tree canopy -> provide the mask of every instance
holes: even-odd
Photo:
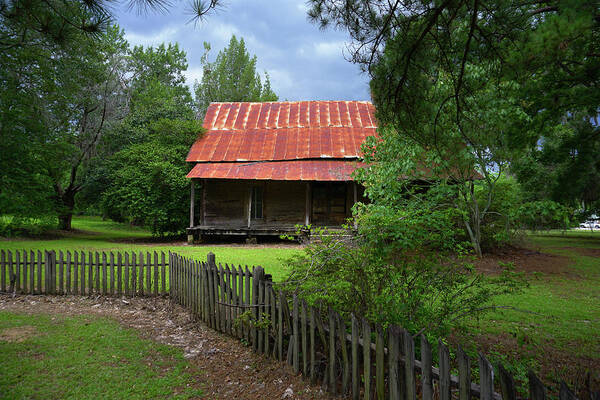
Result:
[[[204,44],[206,51],[202,59],[203,69],[202,81],[195,86],[195,92],[198,103],[198,115],[203,117],[210,102],[275,101],[279,99],[272,89],[268,75],[265,71],[264,84],[256,70],[257,57],[249,54],[243,38],[237,39],[234,34],[230,40],[228,47],[219,52],[214,62],[208,62],[208,54],[210,47],[209,43]]]
[[[481,233],[499,211],[492,208],[497,182],[503,173],[527,159],[538,170],[544,170],[541,153],[552,153],[558,142],[569,145],[554,133],[567,129],[566,121],[577,115],[584,121],[597,117],[600,100],[600,17],[596,1],[547,1],[519,2],[503,0],[416,1],[400,0],[395,1],[363,0],[340,2],[333,0],[311,0],[310,18],[324,28],[331,25],[347,30],[352,40],[350,58],[371,75],[371,87],[381,128],[382,142],[367,148],[366,159],[372,162],[369,175],[364,176],[368,191],[375,192],[391,185],[391,171],[402,172],[435,185],[451,183],[455,208],[463,211],[463,223],[475,250],[480,253]],[[416,146],[412,155],[417,161],[408,172],[398,148]],[[576,153],[582,164],[597,162],[598,156],[585,157],[587,150],[578,146]],[[562,152],[558,163],[572,165]],[[376,176],[385,176],[387,181],[374,182]],[[597,126],[587,131],[597,137]]]

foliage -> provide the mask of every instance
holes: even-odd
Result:
[[[518,291],[520,280],[516,273],[507,270],[501,277],[489,277],[476,273],[468,258],[454,251],[462,247],[459,238],[443,226],[456,217],[454,209],[439,210],[423,207],[416,207],[391,211],[388,207],[369,205],[358,211],[358,231],[356,237],[349,232],[342,234],[324,231],[318,240],[307,245],[304,252],[288,260],[291,272],[285,284],[290,285],[312,304],[331,306],[345,314],[354,313],[378,324],[397,324],[414,333],[422,331],[435,338],[447,334],[451,327],[467,319],[481,315],[493,307],[491,300],[494,295]]]
[[[529,202],[520,205],[515,211],[515,219],[520,223],[523,228],[530,229],[534,231],[545,229],[561,229],[565,230],[569,228],[572,220],[573,214],[572,210],[560,204],[550,200],[535,201]]]
[[[111,2],[103,0],[76,0],[72,1],[58,0],[0,0],[0,22],[11,27],[10,32],[1,32],[0,37],[0,49],[8,49],[19,46],[25,46],[41,38],[43,41],[63,45],[83,34],[93,39],[105,32],[110,26],[113,8]],[[202,20],[205,16],[222,5],[220,0],[192,0],[189,4],[189,13],[194,21]],[[129,8],[137,8],[139,12],[146,12],[150,10],[163,11],[167,10],[172,4],[166,0],[137,0],[129,3]]]
[[[567,122],[551,130],[547,130],[537,146],[531,148],[525,157],[515,161],[511,167],[523,186],[528,200],[532,201],[549,199],[581,210],[584,219],[592,214],[600,214],[600,146],[600,127],[595,117],[591,120],[584,115],[579,114],[567,117]]]
[[[124,98],[121,88],[122,56],[126,46],[122,33],[117,27],[113,27],[92,41],[81,35],[60,46],[45,42],[43,36],[36,37],[37,46],[25,47],[15,46],[3,52],[1,79],[5,88],[0,105],[3,133],[0,143],[1,148],[20,157],[3,158],[0,178],[4,183],[0,197],[3,213],[31,216],[58,215],[61,227],[68,229],[76,195],[81,189],[83,172],[95,158],[97,146],[106,130],[119,116]],[[2,30],[10,30],[6,25],[1,25]]]
[[[189,203],[189,182],[186,176],[189,168],[185,162],[185,155],[202,129],[201,122],[195,121],[161,119],[149,127],[149,135],[144,142],[131,145],[111,157],[111,186],[102,194],[102,205],[108,216],[117,220],[128,220],[133,223],[144,225],[151,229],[154,234],[163,235],[168,233],[177,234],[186,226],[187,210],[185,205]]]
[[[260,75],[256,72],[256,56],[249,56],[243,37],[238,40],[234,34],[230,40],[228,47],[219,52],[215,61],[211,63],[208,60],[209,44],[205,42],[204,46],[206,51],[202,59],[203,71],[202,81],[195,84],[195,92],[198,103],[198,115],[204,116],[210,102],[274,101],[278,100],[278,96],[272,91],[268,74],[265,71],[265,80],[263,85]]]
[[[49,216],[45,216],[37,218],[31,217],[26,217],[19,215],[13,216],[5,215],[0,217],[0,237],[13,237],[25,235],[30,236],[34,236],[39,235],[47,231],[56,226],[56,218]]]
[[[310,18],[324,27],[330,25],[347,30],[353,41],[350,51],[353,61],[360,64],[372,76],[371,87],[383,138],[377,147],[372,170],[381,169],[381,162],[402,164],[404,160],[394,156],[396,149],[405,143],[419,145],[420,151],[416,153],[435,181],[452,178],[457,188],[456,207],[463,212],[463,223],[476,253],[481,254],[485,221],[489,218],[497,181],[511,164],[536,147],[547,132],[563,125],[565,117],[581,113],[585,119],[595,118],[600,100],[600,53],[599,48],[600,18],[594,1],[536,1],[523,3],[500,0],[467,0],[438,2],[403,0],[390,2],[375,0],[340,2],[333,0],[311,0]],[[484,186],[486,202],[482,203],[473,195],[476,185],[472,180],[474,172],[481,175],[479,184]]]

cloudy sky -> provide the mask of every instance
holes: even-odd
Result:
[[[190,0],[174,0],[174,4],[166,14],[151,12],[146,15],[140,15],[134,10],[130,10],[124,5],[116,11],[117,23],[126,31],[126,37],[131,44],[157,45],[163,42],[177,42],[187,53],[189,67],[186,74],[188,83],[191,87],[195,80],[200,80],[202,75],[200,59],[204,52],[203,41],[211,43],[211,62],[216,57],[217,53],[227,45],[232,34],[243,38],[250,53],[257,56],[257,71],[268,71],[273,88],[281,100],[369,100],[368,78],[354,65],[344,59],[345,42],[348,38],[347,33],[333,30],[322,31],[307,20],[305,3],[301,0],[226,0],[225,8],[208,16],[206,20],[197,24],[189,23],[188,9]]]

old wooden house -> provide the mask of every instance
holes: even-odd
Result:
[[[209,106],[204,121],[206,132],[190,149],[187,160],[194,165],[188,176],[192,182],[188,241],[195,240],[205,235],[241,235],[252,237],[296,232],[296,224],[331,227],[340,226],[351,214],[351,206],[361,198],[362,189],[353,182],[351,174],[357,167],[361,145],[366,137],[375,135],[376,125],[373,106],[370,102],[352,101],[302,101],[297,102],[239,103],[214,103]]]

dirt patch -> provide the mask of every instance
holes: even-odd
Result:
[[[550,275],[563,275],[572,278],[580,278],[576,271],[568,267],[571,262],[569,257],[559,255],[549,254],[522,248],[507,248],[492,254],[487,254],[481,259],[476,261],[475,265],[479,272],[490,274],[499,274],[506,268],[500,264],[512,263],[516,271],[530,273],[540,273]]]
[[[20,343],[30,338],[39,335],[36,327],[32,326],[25,326],[6,328],[0,331],[0,341],[3,341],[11,343]]]
[[[559,249],[573,251],[581,255],[591,257],[596,257],[600,258],[600,248],[594,248],[572,247],[562,247]]]
[[[202,324],[191,320],[187,311],[163,298],[122,298],[63,296],[15,296],[0,294],[0,310],[14,312],[31,314],[74,315],[98,315],[111,318],[128,327],[136,329],[141,337],[183,349],[185,358],[204,372],[199,384],[208,399],[240,399],[247,400],[270,399],[333,399],[321,387],[311,385],[299,375],[295,375],[287,364],[256,354],[238,340],[218,333]]]

